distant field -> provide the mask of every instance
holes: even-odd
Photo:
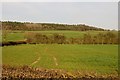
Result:
[[[106,74],[114,73],[118,68],[118,50],[117,45],[81,45],[73,44],[75,45],[69,44],[61,44],[63,45],[55,44],[39,44],[35,45],[29,44],[25,44],[27,45],[9,46],[2,47],[3,54],[2,52],[2,54],[3,64],[7,64],[15,66],[26,65],[27,65],[35,67],[45,68],[52,69],[61,69],[71,71],[89,71],[100,73],[108,73]],[[77,35],[77,32],[76,33]]]
[[[24,35],[25,37],[25,32],[35,32],[43,34],[48,35],[48,36],[53,34],[56,33],[65,35],[67,38],[74,37],[72,38],[77,37],[84,37],[82,36],[86,33],[88,33],[92,35],[97,35],[99,33],[105,33],[108,31],[28,31],[22,32],[18,31],[14,31],[12,32],[7,34],[6,39],[7,41],[11,41],[24,40],[25,39]],[[116,31],[112,31],[116,34],[118,33]],[[13,33],[14,32],[16,33]]]

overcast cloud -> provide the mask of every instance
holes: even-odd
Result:
[[[108,29],[117,29],[118,27],[118,7],[117,2],[5,2],[3,3],[2,4],[2,20],[22,21],[39,22],[45,22],[60,23],[77,24],[83,24],[92,25],[94,26],[103,28]]]

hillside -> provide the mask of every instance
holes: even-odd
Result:
[[[90,26],[83,24],[71,25],[65,24],[61,24],[47,23],[37,23],[23,22],[17,22],[7,21],[3,21],[2,24],[2,29],[9,30],[21,30],[34,31],[49,30],[63,30],[78,31],[87,31],[91,30],[100,31],[104,31],[104,29],[91,26]]]

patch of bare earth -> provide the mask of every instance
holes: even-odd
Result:
[[[14,80],[12,79],[16,80],[14,79],[25,80],[30,80],[28,79],[32,80],[30,79],[39,80],[50,80],[48,79],[53,80],[119,80],[117,75],[105,75],[107,76],[103,75],[99,75],[99,76],[93,73],[81,74],[80,72],[76,72],[76,74],[71,73],[66,71],[53,69],[47,69],[35,68],[27,66],[21,66],[17,67],[7,66],[9,65],[5,66],[4,64],[2,71],[2,80]]]

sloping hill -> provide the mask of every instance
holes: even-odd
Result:
[[[100,31],[104,31],[104,29],[91,26],[90,26],[83,24],[71,25],[65,24],[61,24],[47,23],[36,23],[22,22],[17,22],[6,21],[2,22],[2,29],[13,30],[24,30],[33,31],[48,30],[64,30],[79,31],[86,31],[91,30]]]

